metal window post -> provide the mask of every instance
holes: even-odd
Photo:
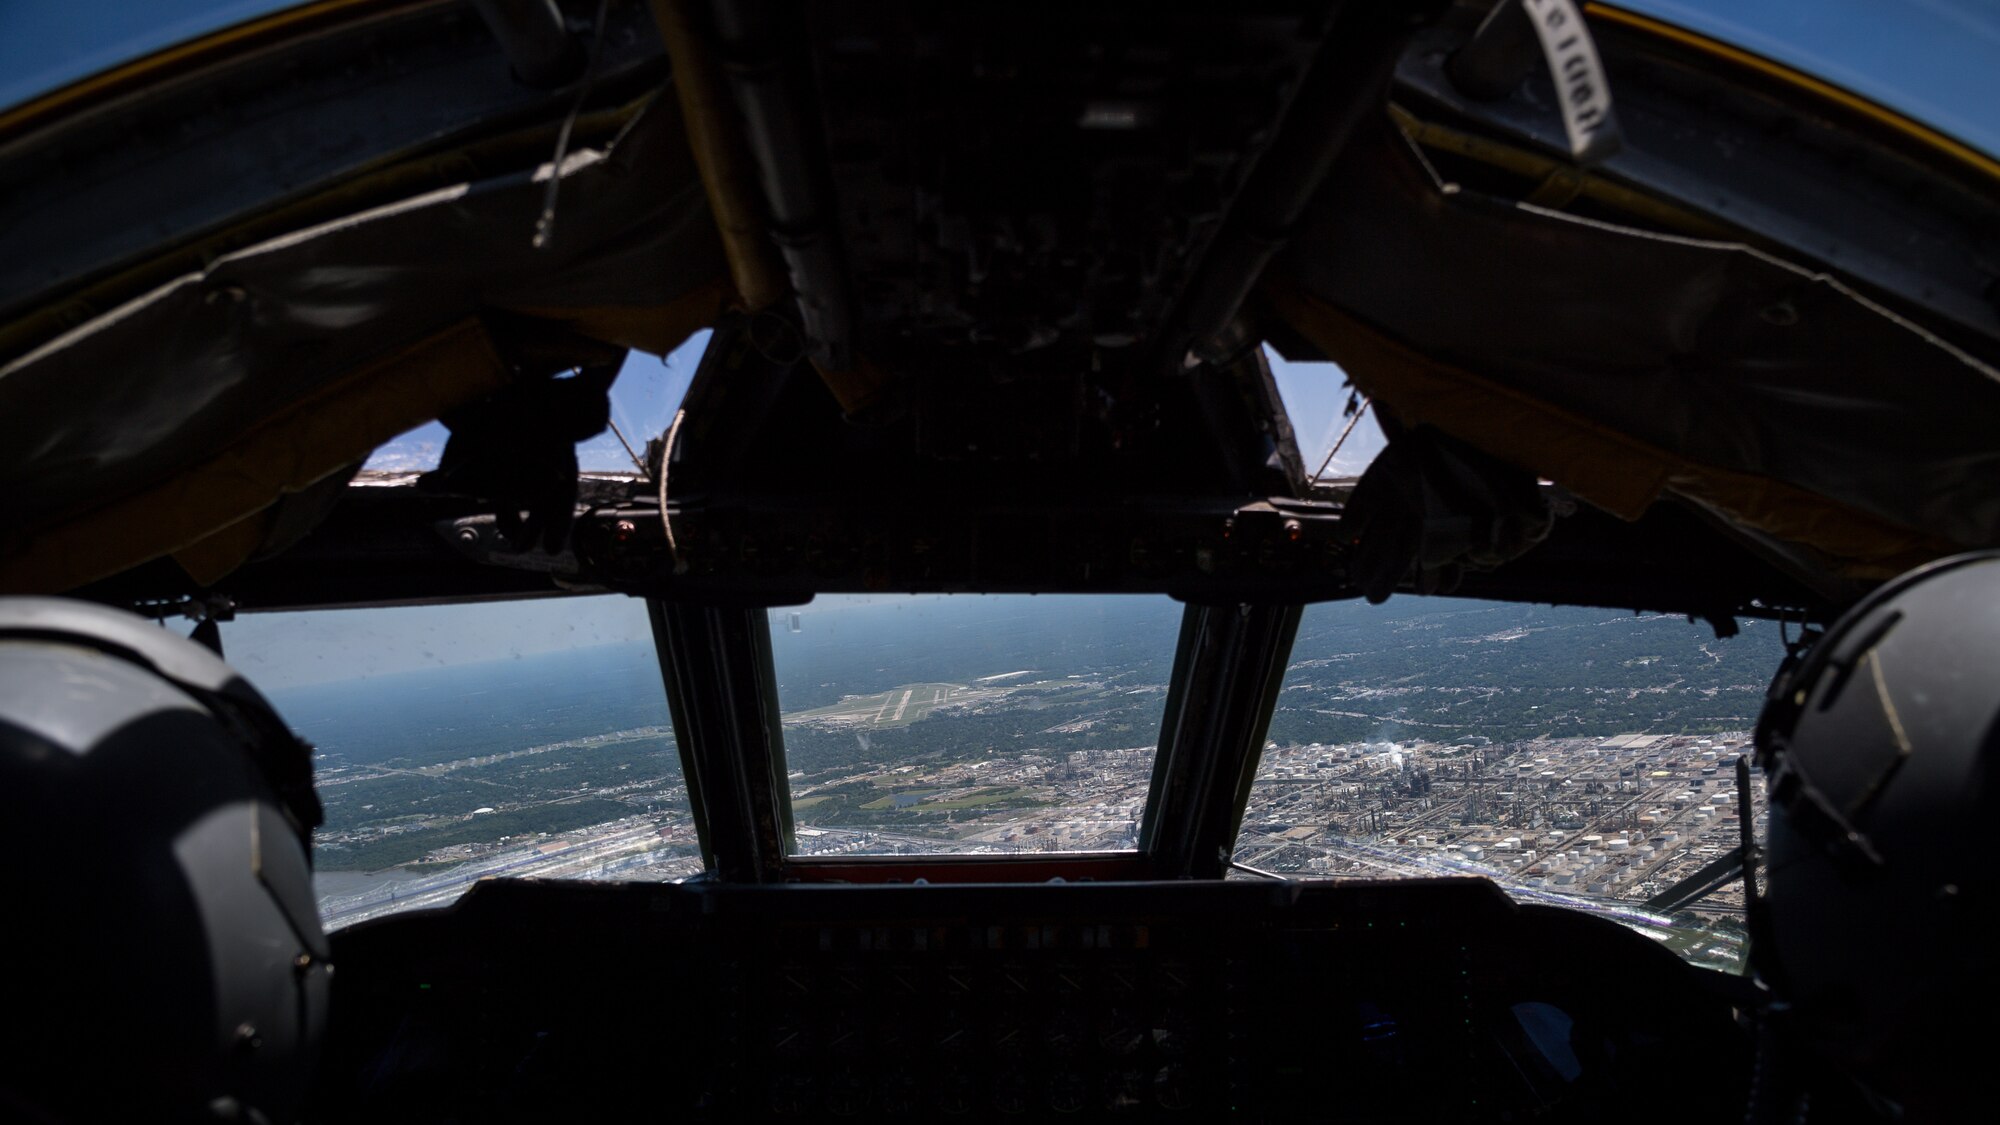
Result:
[[[726,881],[771,882],[781,879],[794,836],[767,615],[763,608],[681,604],[648,598],[647,603],[690,800],[708,871]]]
[[[1246,804],[1270,718],[1302,612],[1302,606],[1190,605],[1185,613],[1140,843],[1162,878],[1217,878],[1224,875]]]

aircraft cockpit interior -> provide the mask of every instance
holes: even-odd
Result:
[[[1920,1122],[1979,1120],[1993,1006],[1991,849],[2000,694],[2000,17],[1979,3],[1470,0],[1023,4],[730,0],[161,0],[0,10],[0,832],[12,902],[0,930],[0,1118],[37,1122],[1045,1121]]]

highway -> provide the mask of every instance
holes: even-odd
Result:
[[[389,913],[449,905],[479,880],[487,877],[629,879],[642,870],[658,867],[660,880],[681,879],[700,870],[700,859],[677,854],[677,849],[654,849],[661,823],[648,819],[635,824],[631,820],[614,822],[604,834],[562,843],[561,847],[543,852],[546,842],[512,848],[456,865],[446,870],[354,895],[319,900],[322,925],[329,931]]]

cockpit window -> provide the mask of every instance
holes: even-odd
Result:
[[[949,853],[988,854],[1135,849],[1146,801],[1181,616],[1179,605],[1164,597],[897,596],[820,598],[807,606],[772,610],[770,622],[798,851],[804,855]]]
[[[268,695],[293,728],[315,745],[314,777],[327,819],[315,838],[316,883],[323,923],[332,929],[399,910],[447,904],[484,876],[670,881],[698,873],[702,861],[643,605],[624,597],[246,616],[224,629],[228,658]]]
[[[1827,0],[1811,5],[1726,3],[1721,0],[1627,0],[1619,7],[1686,29],[1796,69],[1938,129],[1990,154],[2000,154],[2000,117],[1992,113],[1991,76],[2000,44],[2000,12],[1978,0],[1931,0],[1919,4],[1881,5],[1859,0]]]
[[[682,345],[663,357],[635,351],[629,356],[614,383],[610,395],[612,428],[578,445],[579,468],[584,471],[638,472],[632,454],[643,455],[647,442],[664,434],[672,423],[713,333],[705,328],[691,335]]]
[[[633,473],[642,471],[637,459],[643,457],[647,442],[665,433],[688,388],[712,334],[707,328],[693,334],[678,348],[663,357],[636,351],[630,352],[610,391],[612,428],[577,444],[578,467],[582,472]],[[440,422],[431,422],[405,433],[377,448],[363,468],[388,473],[424,472],[436,468],[450,434]]]
[[[1265,352],[1308,476],[1321,484],[1357,479],[1387,442],[1367,400],[1359,395],[1340,366],[1327,362],[1288,362],[1268,347]]]
[[[1308,607],[1302,621],[1244,817],[1234,860],[1250,868],[1297,878],[1364,879],[1457,875],[1490,877],[1516,898],[1606,913],[1710,968],[1740,969],[1745,948],[1740,883],[1673,908],[1646,905],[1738,845],[1741,825],[1732,764],[1746,752],[1768,673],[1781,656],[1776,627],[1746,622],[1741,635],[1724,641],[1679,617],[1464,601],[1394,599],[1378,608],[1355,602]],[[1762,777],[1752,785],[1752,818],[1764,816]]]
[[[125,63],[236,24],[299,5],[300,0],[156,0],[147,4],[110,0],[79,0],[70,3],[8,5],[0,14],[0,109],[5,109]]]

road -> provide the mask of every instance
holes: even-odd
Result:
[[[690,866],[665,850],[649,850],[646,846],[658,840],[659,825],[651,820],[635,824],[623,822],[603,835],[569,842],[559,849],[543,852],[540,844],[511,849],[466,862],[437,873],[352,896],[322,899],[319,904],[323,926],[329,931],[393,912],[449,905],[482,878],[628,877],[639,868],[662,866],[673,870],[660,872],[663,879],[681,878],[700,870],[698,858]]]

